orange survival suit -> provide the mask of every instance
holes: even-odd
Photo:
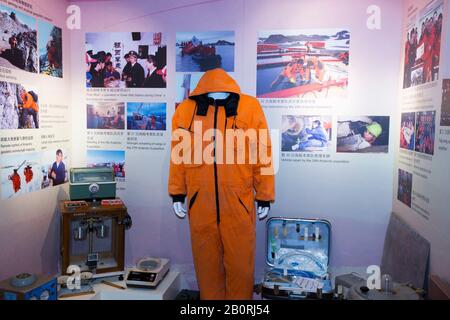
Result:
[[[216,69],[206,72],[188,99],[178,106],[172,121],[172,154],[169,179],[169,193],[175,202],[183,202],[187,195],[192,248],[195,268],[202,300],[224,299],[243,300],[252,300],[254,283],[255,229],[255,199],[260,207],[268,207],[274,200],[274,178],[271,160],[271,147],[270,138],[264,139],[258,138],[259,148],[268,155],[270,163],[261,160],[260,152],[256,162],[250,162],[249,139],[244,143],[247,150],[244,163],[237,161],[238,154],[242,154],[243,150],[238,144],[228,149],[225,129],[230,132],[247,132],[251,129],[267,131],[267,123],[262,109],[257,99],[243,94],[234,80],[223,69]],[[173,160],[176,155],[175,148],[182,133],[189,135],[191,148],[187,153],[187,158],[194,158],[195,148],[200,145],[202,151],[211,151],[214,157],[213,163],[202,161],[185,161],[179,164]],[[219,161],[220,150],[216,147],[222,143],[225,151],[232,150],[236,162]],[[230,92],[229,98],[222,100],[214,100],[208,97],[209,92]],[[194,143],[196,137],[212,130],[214,134],[211,140]],[[195,130],[201,123],[201,132]],[[268,174],[264,169],[268,169],[272,173]]]

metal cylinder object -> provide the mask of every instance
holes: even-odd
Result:
[[[87,236],[87,226],[85,226],[79,225],[79,226],[75,228],[73,232],[74,232],[74,240],[78,241],[82,241],[86,240]]]
[[[386,275],[383,275],[381,280],[382,284],[382,290],[383,290],[385,294],[392,294],[393,292],[393,283],[392,278],[390,275],[384,274]]]
[[[103,239],[108,237],[108,233],[109,229],[106,225],[102,224],[98,225],[97,225],[95,229],[96,230],[96,234],[97,238],[102,239]]]

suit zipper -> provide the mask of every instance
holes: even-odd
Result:
[[[214,104],[215,108],[214,119],[214,167],[215,187],[216,208],[217,222],[217,224],[220,224],[220,213],[219,198],[218,181],[217,162],[216,155],[216,151],[217,141],[216,143],[217,135],[217,126],[218,108],[215,100]]]

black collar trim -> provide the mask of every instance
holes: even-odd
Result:
[[[218,100],[214,100],[213,98],[208,97],[208,94],[204,94],[196,96],[190,97],[190,99],[196,101],[197,105],[197,110],[196,115],[201,116],[206,116],[208,109],[210,105],[222,106],[225,108],[226,116],[227,118],[237,116],[237,111],[240,98],[239,94],[234,93],[230,93],[229,97],[225,99]]]

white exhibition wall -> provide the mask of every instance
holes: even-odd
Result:
[[[271,129],[281,129],[282,115],[330,115],[336,124],[338,116],[391,116],[391,127],[396,125],[400,63],[401,22],[398,18],[402,11],[402,1],[377,1],[382,13],[382,30],[369,30],[366,25],[369,16],[366,11],[373,1],[340,1],[338,7],[335,1],[229,1],[204,2],[198,4],[194,1],[153,1],[151,6],[141,1],[129,1],[125,7],[122,2],[76,2],[82,9],[82,30],[71,32],[72,56],[72,88],[77,94],[72,96],[74,132],[74,165],[84,165],[87,146],[86,116],[83,110],[87,99],[98,99],[90,94],[86,96],[84,72],[84,48],[85,32],[162,32],[167,40],[167,65],[168,75],[166,97],[152,96],[144,99],[128,94],[124,101],[140,102],[145,100],[167,102],[168,131],[176,97],[176,32],[235,31],[235,64],[234,75],[244,93],[256,95],[256,55],[258,32],[266,30],[287,30],[336,29],[349,30],[351,36],[348,98],[332,105],[320,104],[313,106],[289,105],[264,107]],[[271,211],[272,216],[315,218],[326,218],[332,223],[333,228],[331,265],[336,268],[349,267],[364,267],[380,263],[386,227],[391,212],[392,174],[395,151],[390,140],[389,154],[337,154],[333,147],[330,152],[332,163],[305,163],[281,161],[276,180],[277,200]],[[165,144],[163,150],[135,151],[123,140],[121,149],[126,150],[126,182],[120,195],[125,199],[135,223],[127,238],[126,256],[128,264],[133,264],[138,258],[149,255],[166,256],[193,277],[188,222],[177,219],[171,211],[171,200],[167,193],[167,179],[169,160],[169,132],[162,137],[144,141]],[[265,223],[259,223],[257,227],[257,274],[264,268]],[[111,142],[105,141],[104,149],[112,146]],[[333,135],[333,146],[337,138]]]
[[[449,280],[450,262],[443,252],[450,247],[449,237],[445,234],[450,222],[448,212],[448,173],[442,166],[448,162],[448,153],[440,152],[432,158],[433,176],[425,181],[414,178],[414,191],[427,190],[427,197],[434,196],[428,210],[433,213],[427,221],[397,200],[398,162],[403,153],[399,148],[399,135],[402,110],[420,111],[420,108],[405,109],[399,102],[406,92],[421,88],[400,90],[403,77],[403,57],[406,27],[399,18],[407,15],[408,1],[368,0],[305,0],[229,0],[207,1],[184,0],[128,1],[71,1],[81,8],[81,29],[69,30],[65,27],[67,1],[29,1],[37,13],[51,15],[54,24],[63,29],[64,61],[64,79],[59,79],[12,70],[17,82],[26,82],[38,87],[42,95],[41,103],[66,105],[70,123],[54,125],[46,130],[55,140],[48,149],[35,150],[41,152],[52,150],[61,141],[70,140],[69,157],[71,167],[83,167],[105,155],[105,151],[118,162],[125,162],[126,176],[118,179],[118,195],[124,199],[134,223],[126,238],[126,265],[132,265],[140,258],[147,256],[169,257],[177,269],[183,272],[190,285],[195,286],[188,221],[181,221],[174,216],[167,190],[171,120],[180,92],[180,81],[187,72],[196,80],[200,74],[177,67],[178,56],[177,33],[234,32],[234,60],[232,74],[245,94],[256,95],[260,77],[257,41],[265,35],[322,34],[332,35],[332,31],[349,31],[349,67],[333,65],[328,69],[348,75],[348,87],[331,89],[298,99],[261,98],[269,125],[274,130],[275,147],[281,152],[283,119],[287,116],[331,119],[331,141],[327,150],[307,153],[280,152],[276,182],[276,201],[271,210],[271,216],[328,219],[332,225],[331,266],[334,271],[364,270],[369,265],[380,264],[386,228],[392,211],[397,212],[432,243],[431,271]],[[57,200],[66,198],[67,185],[35,192],[0,201],[0,279],[22,271],[52,273],[57,272],[59,255],[59,218],[56,210]],[[158,38],[158,33],[162,33],[161,46],[167,46],[167,89],[86,89],[86,50],[114,52],[116,40],[104,40],[121,31],[131,38],[131,32],[145,33],[143,39]],[[142,103],[154,103],[165,107],[166,130],[142,132],[130,130],[129,124],[116,130],[88,129],[87,106],[124,106],[126,111]],[[364,116],[379,119],[389,117],[383,128],[386,139],[385,145],[371,148],[371,152],[342,153],[336,151],[338,122]],[[265,224],[261,221],[257,226],[256,274],[260,275],[265,265]],[[381,9],[381,29],[368,29],[367,22],[371,15],[366,11],[373,4]],[[86,46],[86,33],[96,33],[96,46]],[[123,56],[132,42],[127,37],[118,47],[123,49],[117,55]],[[0,137],[15,135],[16,131],[0,131]],[[450,69],[445,61],[443,76],[447,78]],[[449,56],[449,41],[445,41],[445,57]],[[40,129],[32,132],[39,137],[46,134]],[[433,97],[440,96],[436,91],[426,91]],[[435,110],[441,101],[432,101]],[[442,87],[439,81],[434,90]]]

